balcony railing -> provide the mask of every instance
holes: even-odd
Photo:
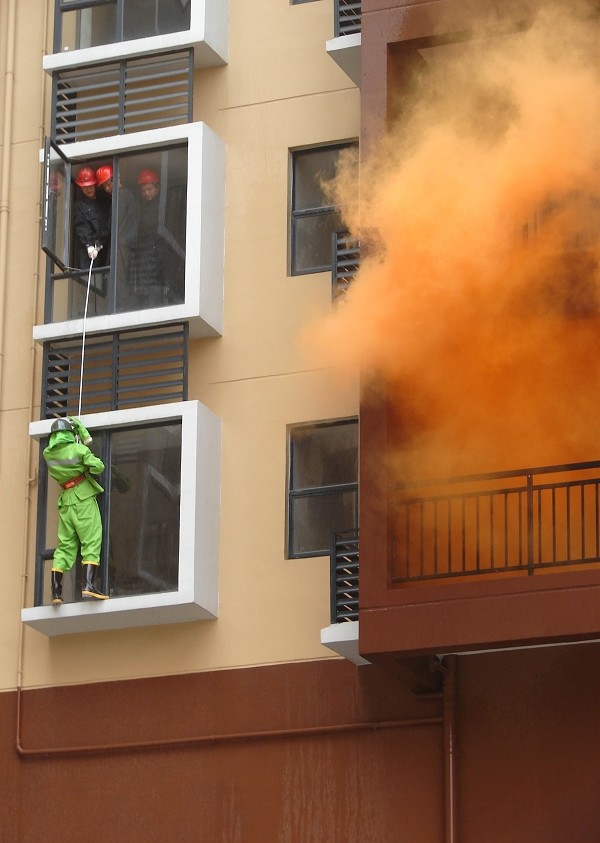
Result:
[[[361,29],[361,4],[360,0],[335,0],[334,16],[334,32],[336,37],[360,33]]]
[[[521,574],[530,575],[551,569],[568,569],[600,563],[600,461],[550,466],[433,481],[421,487],[398,488],[393,491],[390,503],[390,543],[391,584],[478,576],[483,577]],[[358,620],[359,598],[359,545],[358,530],[333,534],[330,556],[330,575],[331,623]]]
[[[331,599],[331,624],[347,621],[358,621],[358,581],[359,555],[358,530],[339,532],[332,535],[330,575],[331,579],[330,595]]]
[[[360,240],[351,237],[347,232],[335,232],[332,236],[332,297],[334,301],[345,294],[358,272],[360,264]]]
[[[396,584],[420,580],[511,573],[533,574],[544,569],[587,565],[600,562],[600,461],[535,468],[439,481],[422,486],[394,490],[391,501],[391,583]]]

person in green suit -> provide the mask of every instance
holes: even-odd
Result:
[[[43,454],[49,473],[62,487],[57,504],[59,512],[58,533],[58,545],[54,554],[51,576],[52,604],[62,605],[62,582],[64,573],[71,570],[80,551],[85,575],[85,583],[82,589],[82,598],[102,600],[109,598],[95,587],[95,577],[100,565],[100,553],[102,541],[102,523],[96,495],[104,492],[103,488],[92,475],[100,475],[105,468],[104,463],[87,447],[92,437],[78,418],[58,418],[52,424],[48,447],[44,449]]]

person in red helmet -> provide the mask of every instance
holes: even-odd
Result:
[[[140,198],[138,242],[136,252],[136,267],[135,290],[138,307],[145,308],[165,305],[164,269],[162,262],[158,235],[160,196],[160,180],[156,171],[146,167],[139,172],[137,180]]]
[[[94,260],[94,266],[104,266],[109,263],[110,255],[110,207],[107,203],[99,201],[96,192],[97,181],[94,169],[88,166],[84,166],[79,169],[75,178],[75,183],[79,190],[73,206],[74,252],[74,267],[80,269],[89,269],[92,259]]]
[[[119,175],[116,203],[117,231],[116,302],[116,308],[118,312],[131,309],[131,292],[133,285],[133,272],[132,263],[133,251],[137,244],[139,220],[139,210],[134,196],[128,188],[123,186],[121,178]],[[103,165],[96,170],[97,185],[111,200],[113,195],[113,169],[111,165]]]
[[[144,168],[139,172],[137,181],[140,195],[140,215],[138,244],[136,252],[136,294],[140,307],[154,307],[184,302],[184,290],[185,253],[174,239],[164,218],[166,213],[165,207],[167,203],[163,200],[159,175],[154,169]]]

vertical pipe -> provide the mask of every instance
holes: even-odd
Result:
[[[444,673],[443,696],[444,751],[444,843],[456,843],[456,703],[456,655],[449,655],[444,658],[445,669]]]
[[[0,411],[2,407],[2,392],[5,350],[6,296],[8,257],[8,233],[10,218],[11,155],[12,151],[14,73],[15,61],[16,19],[16,0],[9,0],[7,12],[6,37],[6,57],[4,77],[4,108],[2,118],[2,152],[0,194]]]

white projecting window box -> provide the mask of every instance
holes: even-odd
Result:
[[[186,191],[181,214],[186,244],[182,302],[138,309],[121,308],[119,312],[95,313],[91,306],[87,313],[86,330],[90,333],[105,333],[131,328],[188,321],[191,337],[219,336],[222,332],[223,309],[225,169],[225,144],[205,123],[199,122],[181,126],[161,128],[125,135],[75,142],[49,149],[46,156],[45,169],[46,208],[53,206],[47,202],[52,188],[53,167],[57,166],[64,184],[68,184],[82,166],[96,168],[101,163],[112,163],[116,158],[126,163],[139,162],[160,171],[160,165],[176,150],[179,157],[179,176]],[[46,319],[46,324],[34,326],[33,337],[38,342],[81,335],[83,328],[82,310],[70,309]],[[132,190],[137,189],[134,176],[130,186]],[[56,291],[65,282],[54,282]],[[67,264],[70,257],[65,253],[62,257]],[[67,193],[64,188],[60,193],[61,198]],[[62,236],[57,238],[57,243],[62,244]]]
[[[174,558],[174,570],[168,591],[155,570],[143,560],[152,560],[152,555],[140,552],[135,571],[138,581],[144,583],[144,592],[121,597],[117,588],[109,600],[74,601],[55,606],[45,604],[22,610],[21,621],[46,636],[214,619],[218,614],[218,568],[220,489],[220,420],[199,401],[188,402],[87,415],[81,418],[94,436],[94,442],[100,442],[103,435],[111,435],[113,452],[120,440],[122,461],[119,465],[131,484],[127,506],[143,509],[148,483],[162,483],[162,493],[177,494],[177,519],[169,540],[178,540],[178,554]],[[173,428],[180,437],[179,484],[176,477],[168,480],[156,469],[160,455],[156,450],[142,470],[132,445],[136,440],[164,431],[173,438]],[[133,524],[126,524],[120,543],[129,538],[133,548],[152,541],[152,531],[157,531],[161,526],[141,519],[148,529],[148,536],[135,532]],[[51,419],[30,423],[29,434],[36,439],[46,438],[50,431]],[[104,534],[103,541],[110,544],[110,564],[120,566],[117,557],[118,543],[112,533],[117,518],[111,520],[111,535]],[[112,479],[103,475],[99,478],[105,489]],[[126,567],[132,562],[130,553],[121,556]],[[55,503],[49,501],[49,511],[55,509]],[[126,590],[128,571],[123,579]]]
[[[45,56],[43,62],[44,70],[49,73],[63,69],[85,65],[190,48],[194,49],[194,62],[197,67],[221,66],[228,61],[228,0],[187,0],[190,4],[190,27],[179,31],[88,46],[94,40],[113,40],[100,29],[97,33],[94,29],[93,9],[81,9],[80,14],[78,47],[67,38],[58,52]],[[147,19],[153,19],[156,10],[154,0],[147,0],[148,8]],[[69,22],[64,21],[64,32],[69,31]],[[77,12],[68,12],[71,16]]]

